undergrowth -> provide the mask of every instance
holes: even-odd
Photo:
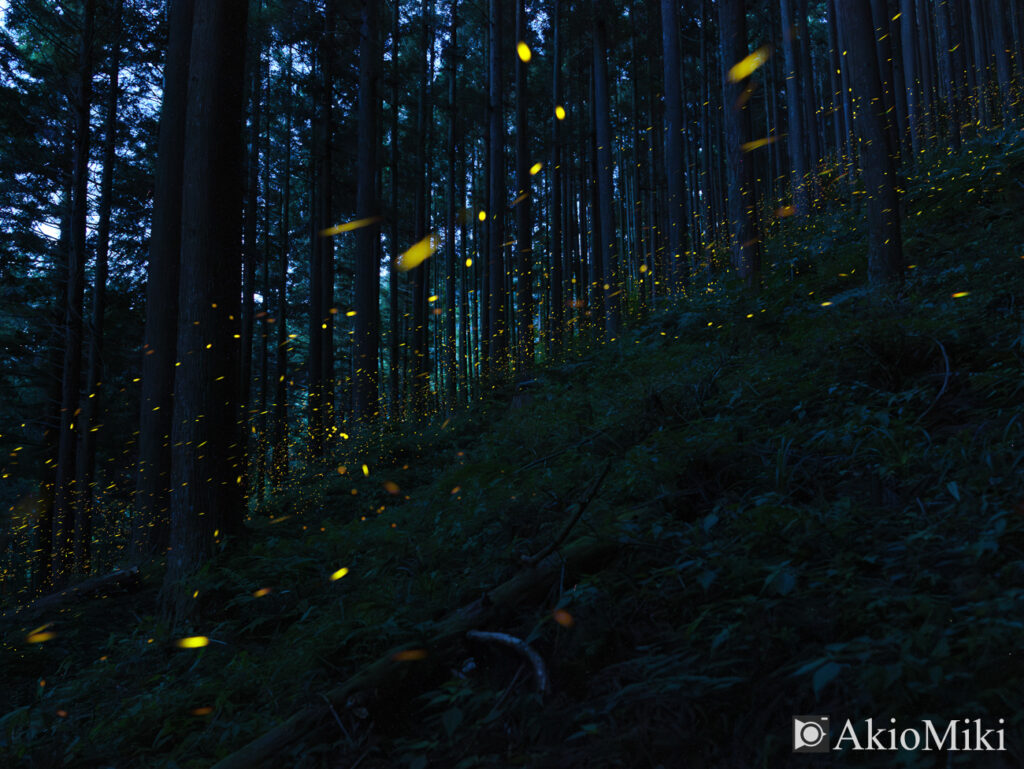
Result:
[[[435,622],[522,570],[521,558],[548,545],[581,503],[587,508],[573,531],[617,542],[616,557],[585,576],[563,575],[540,600],[525,601],[496,628],[530,642],[549,666],[553,691],[542,697],[516,653],[467,641],[456,652],[459,663],[434,676],[359,694],[274,763],[292,767],[738,767],[819,766],[815,756],[791,756],[791,716],[809,713],[914,725],[922,719],[1005,718],[1007,758],[985,766],[1024,764],[1024,714],[1017,705],[1024,674],[1019,650],[1024,604],[1024,371],[1024,232],[1017,217],[1024,206],[1024,143],[1008,134],[981,141],[912,180],[903,219],[909,279],[903,289],[878,298],[867,290],[861,209],[817,214],[809,224],[788,223],[766,247],[767,281],[756,295],[722,283],[691,290],[682,307],[659,307],[613,342],[540,370],[526,394],[500,389],[463,412],[413,433],[347,441],[329,467],[306,467],[304,481],[254,512],[248,541],[231,544],[194,579],[195,624],[173,630],[156,619],[155,588],[78,604],[49,620],[53,640],[27,645],[28,626],[16,615],[4,620],[0,752],[3,767],[208,767],[302,708],[397,644],[424,638]],[[826,760],[856,766],[977,766],[970,753],[857,755],[846,750]],[[177,649],[175,638],[206,635],[212,643],[201,650]]]

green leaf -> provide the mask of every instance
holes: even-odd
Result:
[[[812,686],[816,698],[818,698],[822,689],[836,677],[842,668],[842,665],[833,661],[829,661],[815,672],[812,679]]]
[[[444,712],[441,719],[445,731],[449,738],[453,736],[455,731],[463,721],[463,711],[459,708],[452,708]]]

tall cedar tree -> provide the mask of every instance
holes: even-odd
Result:
[[[169,532],[171,441],[177,335],[179,274],[182,235],[181,230],[185,121],[188,97],[190,56],[195,0],[173,0],[169,5],[170,32],[164,74],[164,96],[161,108],[149,260],[147,275],[145,332],[142,363],[139,454],[132,526],[132,553],[137,560],[163,552],[167,547]]]
[[[749,76],[735,79],[730,74],[731,69],[748,55],[745,0],[719,0],[719,28],[723,91],[723,137],[725,145],[729,231],[734,266],[748,285],[756,285],[760,271],[760,236],[758,230],[755,205],[756,198],[753,156],[744,150],[743,145],[751,141],[751,117],[747,89]],[[799,115],[799,101],[794,112]]]
[[[378,37],[378,1],[363,0],[359,61],[357,209],[356,219],[374,221],[356,231],[355,278],[355,348],[353,400],[354,418],[365,420],[377,419],[379,411],[378,358],[380,328],[379,303],[379,266],[377,248],[380,239],[379,210],[376,179],[377,173],[378,137],[377,133],[378,85],[381,58]]]
[[[687,224],[684,185],[683,110],[680,71],[680,51],[678,35],[679,26],[677,0],[661,0],[665,110],[665,165],[667,185],[666,198],[668,237],[668,253],[672,282],[686,282],[688,275],[688,259],[684,253]]]
[[[599,222],[595,227],[596,241],[598,295],[604,297],[598,307],[604,312],[604,329],[607,337],[613,338],[618,335],[620,298],[624,286],[620,284],[618,276],[613,198],[612,142],[607,57],[607,28],[605,0],[594,0],[594,32],[593,45],[594,67],[594,102],[597,179],[597,194],[596,199]]]
[[[561,128],[564,112],[557,112],[552,123],[552,151],[550,209],[551,285],[550,305],[552,314],[551,329],[551,351],[557,356],[561,350],[563,328],[565,321],[563,290],[563,241],[562,208],[563,184]],[[552,86],[553,104],[562,110],[560,30],[560,0],[553,0],[552,15],[552,50],[551,54],[552,68]]]
[[[507,365],[508,347],[505,306],[505,271],[503,254],[504,242],[505,186],[504,152],[503,87],[501,1],[490,0],[488,19],[490,56],[488,81],[489,85],[488,168],[489,187],[487,216],[488,260],[488,362],[491,370],[500,370]]]
[[[522,372],[532,367],[534,356],[534,326],[532,250],[532,200],[528,124],[528,102],[527,63],[521,55],[516,58],[515,78],[516,96],[516,147],[517,191],[515,199],[516,220],[517,320],[517,343],[516,366]],[[516,0],[516,28],[517,44],[526,45],[527,30],[525,0]]]
[[[909,159],[909,166],[914,164],[920,152],[921,131],[920,126],[920,98],[917,39],[920,32],[915,20],[915,0],[900,0],[900,21],[903,73],[905,82],[907,125],[912,153]],[[856,34],[852,29],[850,35]],[[852,66],[858,67],[855,61]]]
[[[455,407],[458,376],[456,364],[456,306],[457,302],[455,282],[458,260],[455,248],[456,206],[456,188],[458,181],[456,162],[456,148],[461,145],[460,126],[456,110],[458,39],[458,0],[452,0],[450,10],[450,31],[447,57],[448,79],[448,124],[447,151],[449,175],[447,189],[446,211],[445,310],[444,346],[445,378],[445,399],[448,409]]]
[[[399,79],[397,75],[399,60],[399,34],[400,28],[399,3],[394,1],[391,32],[391,69],[389,75],[391,86],[390,157],[390,216],[389,239],[392,256],[392,268],[389,272],[388,283],[389,309],[389,368],[388,395],[390,419],[397,420],[401,414],[400,401],[401,341],[401,320],[399,310],[399,273],[394,267],[398,260],[398,224],[399,152]]]
[[[104,120],[105,128],[92,301],[91,328],[86,379],[87,396],[82,407],[80,444],[77,457],[76,486],[78,494],[74,542],[74,561],[77,571],[89,573],[91,565],[92,520],[97,439],[97,433],[94,429],[102,409],[102,391],[104,344],[104,319],[106,307],[112,197],[116,142],[117,138],[120,56],[121,41],[120,36],[123,0],[114,0],[112,11],[114,33],[111,38],[111,53],[109,58],[107,103]]]
[[[851,74],[855,121],[861,147],[861,169],[868,205],[868,273],[870,283],[877,286],[902,281],[903,269],[899,204],[894,153],[888,142],[880,76],[875,50],[875,41],[870,6],[865,4],[837,2],[845,44],[849,51],[847,58]]]
[[[416,170],[415,233],[416,243],[430,236],[430,213],[428,177],[430,144],[428,132],[432,119],[432,101],[429,86],[430,52],[433,44],[433,34],[432,23],[434,0],[422,0],[421,43],[422,61],[417,106],[417,134],[419,138]],[[428,345],[428,327],[427,304],[430,260],[425,260],[410,272],[413,295],[413,328],[412,393],[413,408],[416,418],[422,418],[426,415],[430,391],[430,353]]]
[[[245,160],[247,177],[244,210],[244,238],[241,317],[240,394],[240,414],[242,431],[248,444],[251,440],[251,429],[254,425],[253,392],[253,347],[256,270],[260,259],[257,238],[259,198],[260,147],[262,112],[262,35],[254,35],[249,37],[249,49],[246,65],[250,107],[250,117],[248,135],[248,149]],[[243,476],[243,492],[247,497],[251,492],[250,468],[246,467]],[[257,5],[257,14],[262,10],[260,1]],[[254,26],[259,27],[258,16]],[[247,455],[254,454],[247,450]]]
[[[51,566],[53,583],[60,584],[66,580],[72,567],[72,546],[77,498],[75,483],[82,354],[84,286],[88,203],[88,176],[95,11],[95,0],[86,0],[83,9],[78,68],[71,87],[71,104],[74,124],[72,166],[70,230],[64,324],[64,350],[61,401],[61,409],[52,539],[53,558]]]
[[[292,144],[292,76],[293,66],[291,49],[289,48],[284,80],[285,84],[285,127],[284,138],[285,152],[281,180],[282,195],[279,232],[280,263],[277,281],[276,358],[274,410],[271,463],[271,483],[278,488],[287,479],[289,466],[288,413],[288,363],[289,341],[287,331],[288,304],[287,297],[290,233]]]
[[[941,81],[946,84],[944,110],[947,123],[947,134],[953,151],[958,153],[961,148],[961,130],[959,108],[959,78],[961,73],[954,67],[952,49],[960,46],[953,42],[953,32],[950,20],[950,0],[938,0],[936,7],[937,41],[939,72]]]
[[[176,367],[172,445],[171,533],[165,580],[165,606],[174,617],[186,614],[186,594],[179,589],[180,581],[193,572],[213,553],[215,537],[239,533],[243,523],[243,500],[240,479],[245,463],[244,442],[239,429],[239,326],[241,283],[241,244],[244,78],[248,0],[196,0],[186,123],[182,208],[182,237],[178,340],[180,366]]]
[[[785,83],[788,130],[788,138],[793,204],[798,215],[806,214],[808,207],[806,137],[804,132],[803,105],[800,86],[802,82],[798,59],[797,26],[794,22],[793,0],[780,0],[782,30],[786,77]],[[728,8],[736,4],[732,2],[720,3],[720,20],[725,17]],[[724,106],[726,113],[733,111],[733,99],[726,98]],[[723,60],[723,66],[728,68],[737,63],[739,59]],[[740,39],[743,52],[740,57],[746,56],[746,36]],[[739,3],[743,16],[743,27],[745,31],[745,3]],[[724,25],[721,32],[724,47],[727,34]],[[731,147],[730,138],[726,133],[727,153]],[[738,45],[731,53],[739,53],[742,48]],[[735,11],[731,11],[731,15],[735,16]],[[744,104],[744,111],[749,113]],[[728,126],[728,115],[725,120]]]

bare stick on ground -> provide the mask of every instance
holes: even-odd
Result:
[[[509,647],[521,654],[532,665],[539,691],[546,693],[549,687],[547,671],[543,660],[539,654],[524,641],[514,636],[502,633],[483,631],[471,630],[466,633],[468,639],[498,643]]]

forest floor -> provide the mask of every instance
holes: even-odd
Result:
[[[864,216],[855,207],[784,225],[766,246],[766,285],[756,294],[719,284],[630,325],[620,338],[539,368],[530,388],[498,390],[462,412],[410,434],[343,441],[328,471],[307,466],[293,485],[253,513],[248,541],[224,550],[195,580],[195,624],[173,631],[158,619],[155,601],[160,570],[144,571],[143,591],[81,601],[47,618],[7,617],[0,626],[0,767],[210,767],[270,731],[254,754],[269,756],[275,728],[298,712],[270,765],[285,767],[611,767],[1024,766],[1024,652],[1024,222],[1024,141],[1008,134],[973,143],[958,158],[938,157],[909,185],[903,222],[909,278],[899,294],[873,301],[866,289]],[[831,714],[834,740],[846,718],[902,728],[969,718],[1006,731],[1004,753],[839,751],[825,757],[792,754],[792,716]],[[519,650],[465,637],[470,626],[526,640],[547,666],[549,692],[538,692],[535,667]],[[522,557],[563,543],[532,582]],[[54,638],[26,644],[26,635],[47,621]],[[178,648],[176,638],[208,636],[205,648]],[[574,548],[591,547],[588,558],[568,559]]]

